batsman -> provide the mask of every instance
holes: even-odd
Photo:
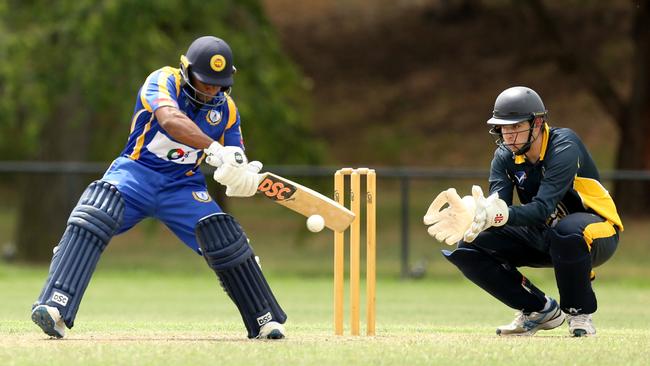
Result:
[[[192,250],[202,256],[217,275],[222,286],[239,310],[249,338],[279,339],[285,336],[284,324],[286,316],[273,294],[263,274],[245,233],[235,218],[222,211],[207,191],[205,179],[199,168],[203,160],[216,167],[213,178],[227,187],[226,195],[244,197],[255,195],[260,178],[258,173],[262,166],[258,161],[248,162],[244,149],[238,110],[230,94],[235,72],[232,50],[225,41],[212,35],[195,39],[181,58],[179,68],[163,67],[150,74],[138,92],[126,146],[101,179],[90,184],[71,213],[64,234],[55,249],[48,276],[41,293],[32,309],[32,320],[49,336],[62,338],[66,330],[73,327],[82,298],[101,255],[112,237],[128,230],[146,217],[153,217],[161,221]]]
[[[471,196],[460,197],[454,188],[441,192],[432,203],[424,218],[430,235],[458,248],[452,251],[444,250],[443,255],[471,281],[506,305],[517,310],[516,317],[510,324],[497,327],[496,334],[503,336],[530,336],[541,330],[553,329],[568,321],[570,335],[576,337],[596,335],[592,317],[597,309],[597,300],[591,284],[595,277],[593,269],[610,259],[618,246],[619,234],[624,228],[612,198],[602,184],[595,163],[579,137],[571,129],[550,127],[547,120],[547,111],[539,95],[530,88],[518,86],[507,89],[496,98],[492,118],[487,121],[498,145],[492,161],[489,179],[489,194],[486,198],[478,185],[473,187]],[[560,303],[548,296],[521,273],[519,267],[553,267],[560,298]],[[515,190],[520,204],[512,204]]]

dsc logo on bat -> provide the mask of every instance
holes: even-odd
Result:
[[[277,201],[288,200],[296,191],[296,187],[284,181],[275,178],[268,175],[259,185],[257,190],[263,193],[270,198]]]

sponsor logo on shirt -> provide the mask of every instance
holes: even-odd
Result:
[[[168,161],[179,164],[196,164],[200,150],[179,143],[172,140],[162,133],[158,131],[150,143],[146,146],[148,151],[155,155],[162,160]]]

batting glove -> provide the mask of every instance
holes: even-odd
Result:
[[[261,176],[258,174],[262,167],[262,163],[258,161],[253,161],[245,165],[236,166],[229,164],[224,164],[215,171],[213,176],[214,180],[226,186],[226,195],[230,197],[248,197],[252,196],[257,192],[257,188],[260,182]]]
[[[215,141],[208,148],[203,150],[206,155],[205,161],[210,165],[218,168],[225,164],[236,165],[234,166],[245,165],[248,163],[246,156],[241,148],[237,146],[223,146]]]

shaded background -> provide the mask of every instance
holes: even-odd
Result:
[[[225,38],[233,48],[238,69],[233,95],[241,112],[248,155],[269,165],[407,167],[487,169],[494,149],[485,125],[498,92],[513,85],[526,85],[539,92],[550,112],[550,125],[574,128],[583,138],[602,170],[650,171],[650,30],[650,10],[647,1],[566,1],[432,0],[406,1],[318,0],[299,2],[284,0],[204,1],[73,1],[0,2],[0,106],[0,151],[4,161],[88,161],[109,164],[126,142],[135,95],[148,73],[164,65],[176,66],[192,39],[208,33]],[[8,172],[0,174],[0,240],[6,259],[48,263],[52,247],[58,242],[68,215],[82,190],[100,174],[20,174]],[[324,275],[330,271],[331,233],[306,233],[304,219],[260,199],[221,201],[241,221],[270,270]],[[163,226],[147,220],[131,232],[115,238],[101,263],[106,266],[180,268],[202,266]],[[650,189],[647,180],[607,181],[629,230],[623,236],[625,251],[620,262],[621,276],[644,269]],[[413,183],[410,231],[417,270],[447,272],[436,265],[438,244],[427,237],[419,220],[435,193],[452,185],[467,194],[472,183],[487,184],[485,180],[424,180]],[[379,177],[379,272],[398,274],[400,201],[397,182]],[[323,192],[332,192],[330,178],[306,178],[302,180]]]

